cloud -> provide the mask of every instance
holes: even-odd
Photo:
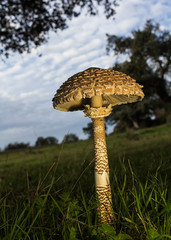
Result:
[[[128,0],[130,1],[125,1],[123,4],[121,1],[120,6],[117,10],[115,25],[116,23],[116,29],[114,29],[114,34],[126,35],[132,31],[138,28],[143,28],[145,23],[148,19],[154,19],[154,21],[164,25],[168,27],[167,28],[171,29],[170,13],[171,9],[171,4],[169,1],[165,0],[156,1],[156,0],[149,1],[147,0]]]

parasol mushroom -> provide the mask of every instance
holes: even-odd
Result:
[[[141,91],[142,86],[138,84],[135,80],[123,73],[114,70],[95,68],[89,68],[84,71],[76,74],[69,78],[57,91],[52,101],[55,109],[63,111],[67,111],[84,110],[85,115],[91,118],[93,122],[94,139],[95,161],[95,179],[96,191],[99,203],[98,210],[99,223],[106,224],[112,222],[114,219],[112,207],[112,203],[111,190],[109,178],[109,168],[106,144],[104,118],[110,114],[113,106],[123,104],[139,101],[143,99],[144,95],[142,89]]]

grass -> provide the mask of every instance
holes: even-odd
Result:
[[[111,225],[99,225],[97,221],[96,208],[93,162],[94,162],[93,144],[92,140],[83,141],[67,144],[41,148],[30,148],[30,149],[5,152],[0,152],[0,180],[1,184],[0,201],[0,239],[4,240],[27,239],[67,239],[71,240],[82,239],[88,239],[92,240],[101,239],[132,239],[136,240],[147,239],[151,240],[156,239],[171,239],[170,234],[170,227],[171,221],[170,216],[171,206],[169,192],[170,187],[169,182],[171,178],[170,174],[171,146],[171,125],[161,125],[161,126],[127,133],[108,136],[107,141],[110,169],[114,214],[116,221],[116,229]]]

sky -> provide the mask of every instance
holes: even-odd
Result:
[[[41,136],[43,137],[54,136],[61,142],[65,134],[72,133],[76,134],[81,140],[88,137],[83,133],[82,128],[86,126],[92,120],[84,116],[83,112],[79,111],[73,112],[63,112],[53,109],[52,102],[52,98],[61,84],[71,76],[90,67],[108,68],[113,66],[116,60],[114,53],[106,54],[106,43],[107,45],[106,33],[125,36],[130,35],[133,30],[139,29],[143,29],[147,20],[151,19],[160,24],[161,29],[171,30],[171,0],[121,0],[116,10],[115,20],[105,18],[102,9],[99,9],[99,15],[92,17],[88,16],[83,12],[79,17],[68,22],[68,29],[54,33],[50,33],[49,41],[37,49],[33,49],[31,54],[24,53],[23,55],[14,54],[4,61],[0,60],[0,148],[2,149],[10,143],[19,142],[30,143],[30,145],[34,145],[37,138]],[[107,129],[112,132],[113,125]],[[39,57],[40,53],[43,56]]]

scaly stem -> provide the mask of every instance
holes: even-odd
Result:
[[[99,203],[98,212],[99,223],[105,224],[110,223],[114,219],[112,211],[112,201],[110,184],[109,177],[109,167],[108,160],[106,143],[105,136],[105,132],[104,117],[93,118],[94,138],[95,160],[95,178],[96,190]],[[102,101],[101,96],[94,96],[91,102],[91,107],[97,108],[102,106]]]

